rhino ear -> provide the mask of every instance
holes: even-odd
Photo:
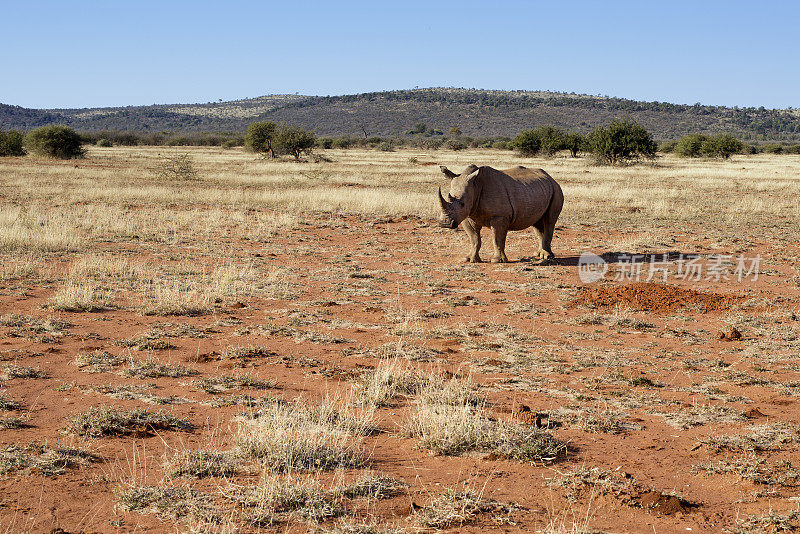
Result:
[[[451,179],[459,175],[451,171],[445,166],[441,165],[440,168],[441,171],[446,177]]]

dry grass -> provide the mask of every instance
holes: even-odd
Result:
[[[371,426],[371,421],[354,417],[340,415],[332,409],[308,409],[283,403],[273,403],[260,410],[256,417],[242,422],[236,442],[237,451],[244,456],[258,460],[266,470],[281,473],[291,471],[323,471],[340,468],[358,467],[364,463],[358,439],[351,438],[350,433],[362,433]]]

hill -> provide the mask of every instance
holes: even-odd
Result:
[[[260,120],[286,122],[310,129],[323,136],[358,135],[378,136],[405,135],[419,123],[445,132],[457,125],[465,135],[480,137],[513,136],[522,130],[545,124],[550,124],[569,131],[587,132],[614,119],[629,117],[641,123],[659,139],[674,139],[691,132],[713,133],[728,132],[748,141],[800,141],[800,111],[795,109],[736,108],[637,101],[611,97],[548,92],[429,88],[333,96],[275,95],[219,103],[136,106],[111,108],[59,109],[40,110],[0,104],[0,128],[26,130],[53,123],[66,124],[80,131],[95,132],[103,130],[182,133],[218,131],[244,131],[250,122]]]

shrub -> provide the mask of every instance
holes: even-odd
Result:
[[[96,146],[101,147],[111,147],[114,145],[113,144],[110,140],[102,138],[97,141]]]
[[[510,146],[516,150],[522,155],[527,156],[532,156],[538,154],[541,148],[541,140],[535,133],[533,130],[522,131],[516,138],[511,141]]]
[[[19,132],[14,130],[10,130],[4,133],[0,129],[0,157],[19,156],[25,156],[25,150],[23,146],[23,135]]]
[[[351,137],[344,136],[346,137],[340,137],[332,139],[332,148],[343,149],[347,149],[352,147],[356,144],[356,140]]]
[[[24,144],[27,149],[37,155],[62,159],[69,159],[82,157],[85,152],[81,145],[81,140],[80,135],[71,128],[61,125],[52,125],[38,128],[28,133],[24,139]]]
[[[393,143],[389,141],[383,141],[377,145],[377,149],[380,151],[387,152],[393,152],[395,149]]]
[[[674,151],[677,156],[684,157],[700,157],[703,152],[703,143],[707,142],[709,138],[703,134],[695,133],[684,136],[676,143]]]
[[[319,138],[317,141],[317,146],[320,148],[325,149],[329,149],[333,147],[333,142],[335,141],[331,138]]]
[[[273,122],[256,122],[249,125],[244,142],[246,148],[254,152],[263,154],[266,158],[267,153],[274,158],[277,133],[277,125]]]
[[[650,133],[636,122],[629,120],[613,121],[609,126],[596,128],[587,138],[587,143],[590,149],[598,158],[601,162],[612,165],[623,163],[642,157],[651,158],[655,157],[657,146]]]
[[[524,131],[512,141],[513,146],[523,155],[529,156],[538,154],[540,152],[547,156],[552,156],[560,150],[566,148],[567,135],[561,130],[552,126],[541,126],[533,130]]]
[[[159,179],[168,180],[194,180],[198,178],[198,173],[195,166],[193,158],[188,154],[175,154],[177,155],[165,157],[157,166],[152,169],[154,173]]]
[[[769,144],[765,144],[760,147],[762,152],[772,154],[779,154],[783,153],[784,149],[782,145],[775,143],[771,143]]]
[[[443,146],[448,149],[456,151],[459,151],[467,148],[467,144],[459,139],[449,139],[445,141]]]
[[[704,155],[710,157],[717,157],[727,159],[733,154],[741,152],[743,147],[741,142],[729,134],[721,134],[709,138],[702,143],[701,150]]]
[[[658,152],[663,153],[671,153],[675,152],[675,149],[677,145],[677,140],[670,140],[661,143],[658,147]]]

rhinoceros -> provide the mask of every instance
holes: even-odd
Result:
[[[551,246],[555,225],[563,206],[564,197],[559,184],[542,169],[530,169],[520,166],[504,170],[497,170],[491,167],[470,165],[459,175],[441,165],[440,170],[451,180],[450,190],[445,200],[439,187],[439,200],[442,212],[439,217],[439,226],[454,229],[460,226],[467,233],[472,245],[470,253],[466,258],[466,262],[481,262],[479,252],[481,245],[480,231],[484,227],[491,227],[495,249],[491,261],[500,263],[508,261],[505,251],[506,234],[510,230],[522,230],[532,226],[541,244],[532,257],[543,261],[554,257]]]

